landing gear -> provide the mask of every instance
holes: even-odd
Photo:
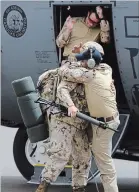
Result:
[[[27,158],[26,151],[25,153],[25,148],[28,138],[26,131],[26,129],[22,128],[24,129],[18,129],[18,130],[15,137],[13,147],[13,153],[15,162],[18,169],[21,174],[25,179],[29,181],[31,178],[31,177],[34,173],[34,168],[32,164],[31,165],[31,161],[29,162]]]
[[[44,141],[39,142],[35,143],[31,143],[29,139],[25,128],[19,128],[17,132],[15,138],[13,148],[13,153],[15,162],[18,169],[25,179],[30,180],[32,175],[34,175],[34,166],[37,165],[44,165],[46,164],[45,159],[45,144],[43,143]]]
[[[43,141],[36,143],[31,143],[26,132],[26,129],[21,129],[23,128],[19,129],[18,130],[15,137],[13,148],[14,159],[17,167],[21,174],[28,182],[29,183],[38,183],[39,176],[44,166],[47,162],[45,160],[45,151],[46,153],[45,145],[44,141]],[[72,167],[73,166],[67,165],[62,172],[55,183],[51,183],[53,184],[64,185],[70,185],[72,180],[71,181]],[[99,173],[97,173],[97,169],[96,169],[93,171],[90,170],[88,181],[88,182]],[[95,170],[95,174],[94,172]]]
[[[24,178],[28,180],[28,183],[38,183],[40,174],[45,164],[47,164],[45,156],[46,150],[45,146],[45,142],[46,140],[35,143],[32,144],[28,138],[28,136],[25,128],[20,128],[17,132],[15,137],[13,150],[15,162],[18,169],[23,176]],[[118,129],[119,133],[114,135],[113,139],[112,156],[114,155],[122,138],[126,128],[128,124],[129,116],[128,114],[120,114],[120,125]],[[56,182],[52,183],[52,185],[71,185],[72,166],[67,164],[61,174],[58,178]],[[99,172],[95,163],[94,159],[92,157],[92,163],[88,180],[88,182],[91,182],[93,178],[97,176]]]

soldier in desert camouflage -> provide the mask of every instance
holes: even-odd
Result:
[[[87,122],[78,118],[68,117],[63,114],[59,113],[57,107],[52,107],[47,110],[47,115],[46,120],[48,121],[50,137],[50,141],[47,145],[48,149],[46,154],[47,164],[42,172],[42,176],[41,183],[36,191],[37,192],[46,192],[50,182],[55,181],[66,164],[68,163],[70,155],[72,155],[72,188],[74,192],[84,192],[87,184],[87,180],[91,164],[91,152],[87,134],[86,133],[86,129],[88,126]],[[110,39],[109,32],[109,25],[108,21],[105,21],[103,17],[103,12],[101,8],[97,6],[96,10],[97,14],[93,12],[88,12],[87,18],[74,18],[68,17],[61,31],[56,40],[58,47],[65,47],[64,56],[68,57],[70,61],[74,57],[74,53],[72,51],[73,47],[77,50],[82,46],[76,46],[81,40],[83,43],[88,41],[89,39],[99,41],[99,39],[104,43],[108,43]],[[85,97],[84,84],[75,84],[68,82],[70,83],[64,85],[69,87],[68,88],[72,90],[70,94],[72,99],[80,111],[86,113],[88,112],[87,102]],[[51,89],[61,81],[58,75],[58,81],[55,79],[57,73],[59,69],[55,69],[52,71],[48,71],[41,76],[38,80],[43,82],[43,88],[41,96],[49,100],[50,97],[52,97],[51,93],[52,93]],[[49,78],[49,83],[47,80],[48,78],[53,72],[55,75],[54,79],[53,78]],[[56,102],[62,104],[55,93],[55,98]],[[68,103],[69,110],[72,107],[72,103]],[[84,28],[83,32],[81,35],[80,27]],[[67,64],[67,61],[63,61],[61,65]],[[58,83],[53,84],[54,80]],[[100,24],[101,27],[99,27],[99,22]]]
[[[49,127],[49,131],[50,141],[46,145],[47,150],[46,154],[46,158],[47,164],[43,170],[41,176],[41,183],[38,188],[36,192],[47,192],[47,189],[50,182],[55,181],[68,162],[71,154],[72,156],[72,184],[74,192],[84,192],[83,186],[87,186],[87,179],[89,174],[91,159],[91,151],[89,145],[88,138],[86,133],[86,129],[88,126],[87,122],[78,118],[73,118],[63,115],[65,114],[60,113],[58,107],[50,107],[47,111],[47,115],[46,119],[47,119]],[[74,84],[69,82],[68,85],[71,90],[71,97],[78,107],[82,112],[88,112],[87,104],[84,93],[84,86],[81,84],[76,85],[76,87],[74,90]],[[55,69],[44,73],[38,80],[45,84],[49,76],[49,81],[43,88],[41,96],[47,99],[53,98],[51,89],[52,90],[54,86],[54,81],[53,76],[55,79],[57,72],[60,69]],[[56,96],[55,102],[62,104]],[[73,104],[69,102],[69,107]],[[66,61],[63,61],[67,63]]]
[[[62,80],[58,87],[57,91],[57,95],[62,102],[64,106],[68,107],[70,116],[74,117],[79,109],[76,104],[72,99],[70,95],[71,89],[70,90],[67,84],[73,82],[74,87],[79,83],[83,83],[85,86],[85,93],[88,105],[88,108],[91,116],[94,118],[107,123],[111,128],[117,129],[120,123],[119,118],[119,113],[117,108],[116,97],[116,91],[113,83],[112,74],[112,70],[110,66],[104,63],[97,63],[91,70],[88,66],[87,59],[80,61],[76,62],[72,62],[71,65],[63,65],[59,70],[59,74],[62,78]],[[101,178],[105,192],[118,192],[117,179],[115,167],[111,156],[112,144],[112,137],[114,132],[108,129],[105,130],[94,125],[92,125],[93,130],[92,151],[94,155],[95,160],[101,175]],[[105,54],[101,45],[95,42],[86,42],[80,51],[82,52],[85,50],[87,50],[90,45],[100,52],[100,57]],[[69,104],[72,105],[69,109]]]

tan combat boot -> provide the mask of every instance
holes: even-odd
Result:
[[[86,192],[86,191],[85,187],[79,187],[81,188],[73,189],[72,188],[72,192]]]
[[[48,192],[48,190],[47,190],[49,185],[50,184],[45,181],[45,180],[43,181],[42,181],[35,192]]]

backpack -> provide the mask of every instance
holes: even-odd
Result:
[[[58,68],[50,70],[49,70],[43,73],[39,78],[37,84],[37,88],[39,96],[47,100],[48,101],[52,101],[52,102],[56,100],[56,94],[58,83],[59,85],[60,78],[58,74]],[[41,105],[42,110],[44,111],[47,107],[46,105]]]
[[[55,101],[56,99],[56,95],[57,87],[59,84],[61,80],[61,79],[58,73],[59,68],[55,68],[55,69],[48,70],[45,72],[40,76],[39,77],[37,84],[37,88],[40,96],[49,101]],[[66,60],[63,60],[61,63],[61,65],[68,64],[70,64],[70,61]]]

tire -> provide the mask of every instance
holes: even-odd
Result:
[[[26,134],[26,129],[19,128],[17,132],[14,140],[13,148],[13,152],[14,160],[19,171],[24,178],[29,181],[31,178],[31,177],[34,173],[34,168],[28,161],[25,154],[25,146],[28,139],[27,132]]]
[[[17,132],[14,140],[13,149],[13,154],[15,163],[19,171],[24,178],[28,181],[32,180],[31,179],[31,175],[32,177],[34,174],[34,168],[29,162],[27,159],[25,152],[25,146],[28,139],[27,133],[25,128],[19,128]],[[98,170],[94,170],[94,168],[93,167],[93,172],[91,169],[91,171],[89,175],[88,182],[92,179],[98,174]],[[63,172],[61,172],[60,176],[63,176],[61,175],[65,173]],[[93,176],[91,173],[92,171],[93,173]]]

